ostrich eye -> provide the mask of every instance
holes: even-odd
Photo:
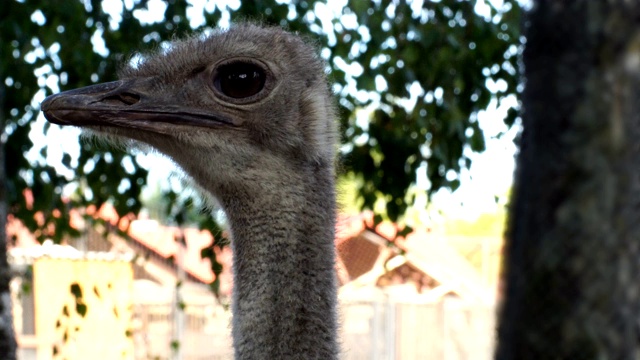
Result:
[[[258,66],[250,63],[239,62],[224,65],[218,68],[214,76],[213,83],[216,89],[225,95],[233,98],[240,99],[250,97],[260,92],[265,85],[266,75],[264,70]]]

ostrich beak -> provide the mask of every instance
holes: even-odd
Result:
[[[59,125],[88,126],[102,126],[139,129],[165,133],[171,133],[176,125],[183,125],[210,128],[217,128],[221,126],[240,126],[231,119],[221,115],[186,106],[174,98],[158,97],[150,93],[152,79],[132,79],[103,83],[63,92],[48,97],[41,103],[41,109],[48,121]]]

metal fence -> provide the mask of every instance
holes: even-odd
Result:
[[[464,303],[456,298],[449,298],[435,303],[424,303],[388,300],[378,301],[356,301],[342,302],[340,311],[342,327],[341,340],[344,360],[466,360],[484,360],[492,357],[494,343],[495,309],[491,306]],[[181,342],[181,360],[232,359],[233,355],[230,334],[230,313],[220,306],[206,305],[187,305],[184,309]],[[157,305],[136,305],[134,312],[134,339],[137,359],[174,359],[172,344],[176,333],[175,317],[170,304]]]
[[[493,306],[463,303],[457,299],[447,299],[434,303],[400,302],[393,301],[357,302],[344,303],[342,307],[343,321],[343,341],[344,359],[353,360],[400,360],[409,359],[432,360],[463,360],[467,359],[480,360],[492,358],[495,334],[494,328],[495,320],[495,311]]]
[[[179,317],[175,312],[176,307],[171,304],[146,304],[134,306],[133,332],[135,353],[135,358],[140,360],[157,359],[202,360],[208,359],[219,360],[233,358],[230,333],[230,313],[220,306],[210,305],[186,305]],[[177,324],[180,320],[183,324]]]

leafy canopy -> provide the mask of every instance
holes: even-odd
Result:
[[[198,7],[182,1],[106,1],[91,0],[55,2],[43,0],[4,1],[0,19],[0,123],[6,160],[6,180],[10,213],[19,218],[42,239],[51,238],[57,241],[76,231],[69,227],[68,209],[112,202],[119,214],[136,213],[141,209],[140,196],[148,171],[139,164],[137,157],[116,149],[96,148],[95,144],[82,143],[78,158],[63,153],[60,164],[69,171],[61,174],[45,160],[50,149],[33,141],[42,137],[29,134],[47,132],[51,126],[36,121],[40,101],[50,93],[115,79],[116,69],[134,51],[144,51],[162,46],[169,39],[213,25],[248,19],[281,25],[314,38],[328,62],[339,104],[343,133],[343,172],[357,179],[362,208],[373,208],[375,201],[384,201],[386,212],[377,216],[397,220],[414,201],[408,190],[415,184],[417,171],[427,171],[431,194],[441,188],[457,189],[459,170],[470,166],[469,151],[484,151],[484,137],[475,115],[486,108],[492,98],[502,99],[516,94],[519,8],[516,0],[505,0],[500,10],[479,1],[444,0],[438,1],[331,1],[329,5],[322,1],[243,1],[234,8],[214,2]],[[184,218],[182,208],[191,201],[167,189],[168,211],[178,223]],[[200,225],[216,229],[214,220],[209,216],[197,217]],[[152,14],[163,13],[163,19],[148,20],[148,8],[157,8]],[[23,196],[25,189],[32,189],[33,202]],[[505,120],[509,125],[515,120],[515,110]],[[71,194],[63,202],[62,193],[71,188]],[[45,216],[33,217],[37,211]],[[106,12],[110,7],[120,11]]]

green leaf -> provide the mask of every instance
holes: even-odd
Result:
[[[62,164],[68,168],[72,167],[71,166],[71,156],[67,153],[63,153],[62,160]]]
[[[170,344],[171,349],[175,351],[178,350],[180,346],[180,342],[177,340],[172,340]]]
[[[407,225],[405,225],[397,234],[398,237],[405,237],[412,232],[413,232],[413,228]]]
[[[76,303],[76,311],[80,316],[85,317],[87,313],[88,308],[85,304],[81,303]]]
[[[70,290],[71,294],[73,294],[76,299],[76,300],[82,298],[82,290],[79,284],[77,283],[73,283],[72,285],[71,283]]]

